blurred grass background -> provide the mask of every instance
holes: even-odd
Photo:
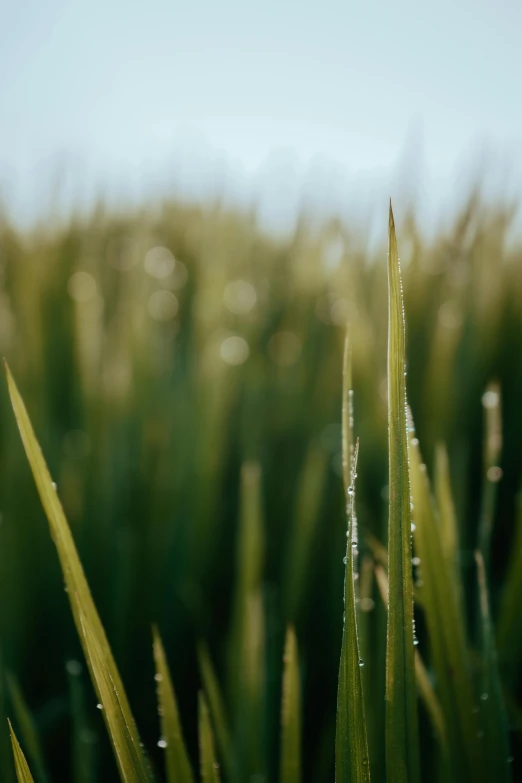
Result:
[[[356,433],[360,438],[357,492],[360,540],[361,630],[367,710],[374,779],[382,779],[383,753],[385,615],[372,576],[370,537],[386,542],[387,504],[386,346],[387,314],[386,247],[369,252],[363,226],[338,219],[320,223],[303,215],[290,239],[277,239],[260,230],[255,214],[184,203],[167,203],[122,214],[99,207],[87,218],[73,218],[65,226],[21,232],[5,221],[0,226],[0,347],[18,381],[61,498],[143,738],[156,763],[162,754],[155,697],[151,623],[157,623],[166,647],[189,749],[197,758],[197,642],[206,641],[233,714],[238,668],[231,651],[238,595],[251,579],[262,579],[262,600],[251,612],[260,621],[263,657],[254,725],[263,729],[255,739],[264,766],[258,782],[277,780],[282,655],[287,621],[295,622],[302,674],[304,780],[333,780],[336,689],[341,638],[346,520],[341,475],[341,363],[346,321],[351,323]],[[397,222],[407,318],[408,395],[424,457],[431,472],[438,441],[447,443],[460,534],[461,566],[468,604],[471,638],[477,640],[474,624],[475,563],[479,519],[488,496],[494,517],[490,571],[493,618],[497,619],[510,555],[514,549],[518,494],[522,477],[522,245],[509,239],[513,209],[486,207],[474,193],[450,225],[428,242],[411,212]],[[33,717],[51,779],[83,781],[68,748],[75,721],[83,720],[81,738],[97,761],[95,780],[116,780],[116,770],[91,685],[76,661],[82,660],[58,563],[11,413],[4,384],[0,393],[0,630],[2,665],[10,677],[2,708],[12,715],[18,685]],[[515,764],[520,764],[520,621],[518,617],[498,650],[508,698]],[[502,450],[497,472],[486,478],[485,420],[490,398],[483,395],[491,381],[499,384],[502,410]],[[426,715],[421,710],[423,769],[429,781],[434,739]],[[257,492],[262,510],[253,541],[239,536],[238,516],[258,513]],[[430,662],[421,612],[416,623],[421,653]],[[0,754],[8,754],[7,730]]]

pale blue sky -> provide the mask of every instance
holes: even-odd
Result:
[[[517,0],[440,0],[431,4],[409,0],[354,2],[334,0],[195,1],[73,0],[4,0],[0,17],[0,178],[4,200],[19,214],[41,207],[51,174],[67,170],[71,191],[77,196],[103,184],[122,195],[169,187],[174,180],[186,188],[211,188],[217,181],[241,196],[256,189],[281,202],[295,200],[301,189],[312,182],[325,199],[343,199],[355,185],[371,194],[375,187],[389,189],[415,177],[418,166],[424,161],[425,187],[442,199],[455,183],[455,177],[487,143],[515,189],[522,174],[522,4]]]

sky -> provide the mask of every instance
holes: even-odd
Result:
[[[3,2],[0,9],[0,198],[15,219],[29,219],[60,204],[70,208],[104,192],[116,201],[132,202],[150,194],[172,192],[200,196],[223,194],[242,203],[254,199],[271,219],[284,219],[304,200],[320,208],[367,209],[390,195],[417,203],[420,209],[453,202],[479,171],[488,171],[490,192],[522,191],[522,4],[517,0],[440,0],[436,3],[333,0],[191,0],[22,0]]]

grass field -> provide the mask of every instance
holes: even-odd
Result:
[[[287,783],[311,781],[517,780],[522,773],[522,605],[522,245],[508,242],[511,214],[471,198],[449,228],[427,243],[412,215],[396,216],[407,335],[403,357],[401,293],[393,241],[370,255],[362,227],[334,221],[319,226],[302,218],[290,240],[275,239],[260,231],[254,215],[172,202],[130,214],[113,214],[100,206],[89,218],[22,234],[6,223],[0,225],[0,350],[12,371],[11,397],[52,535],[23,448],[5,382],[0,393],[0,722],[0,780],[15,781],[8,716],[35,781],[91,782],[123,780],[212,781]],[[56,486],[53,491],[22,414],[22,398]],[[18,780],[29,780],[16,745]],[[81,575],[69,527],[92,595]],[[349,351],[343,354],[349,321]]]

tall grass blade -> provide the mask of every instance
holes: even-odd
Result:
[[[415,673],[417,686],[420,698],[423,700],[424,705],[432,723],[433,729],[438,740],[444,756],[447,756],[447,734],[444,716],[440,703],[434,690],[425,665],[418,649],[415,649]],[[380,595],[385,606],[388,606],[388,579],[385,570],[381,565],[377,564],[375,568],[376,581],[378,586]]]
[[[507,783],[511,780],[510,755],[507,720],[497,662],[497,658],[491,622],[488,593],[484,564],[481,552],[477,552],[476,557],[482,625],[482,678],[481,711],[484,733],[484,743],[486,751],[486,780],[501,783]]]
[[[421,459],[418,441],[411,425],[410,452],[410,473],[415,525],[415,551],[420,560],[420,572],[423,584],[423,605],[428,631],[432,661],[437,680],[437,686],[448,730],[448,744],[451,766],[460,780],[465,777],[472,780],[481,780],[480,745],[477,738],[476,704],[473,691],[469,658],[464,629],[464,619],[458,600],[453,572],[445,560],[441,539],[441,533],[431,495],[426,468]]]
[[[405,322],[401,276],[393,215],[390,203],[389,222],[388,281],[389,287],[388,378],[389,507],[388,558],[389,593],[386,662],[386,760],[387,778],[395,783],[419,781],[420,771],[414,659],[413,592],[411,557],[411,528],[406,395],[406,383]]]
[[[220,783],[219,766],[215,755],[213,734],[208,707],[206,701],[204,694],[200,691],[199,698],[199,739],[200,749],[201,777],[203,783]]]
[[[52,537],[57,549],[76,627],[82,644],[92,679],[103,707],[106,724],[109,730],[121,776],[124,781],[135,781],[146,783],[152,779],[140,742],[137,730],[120,677],[87,583],[66,518],[35,435],[24,404],[10,370],[6,364],[9,394],[22,440],[42,504],[49,522]]]
[[[47,772],[39,736],[32,716],[16,678],[11,674],[7,674],[6,677],[9,695],[16,719],[20,735],[23,741],[37,779],[41,783],[46,783],[49,779]]]
[[[10,733],[16,773],[18,783],[34,783],[34,780],[32,776],[28,765],[11,725],[10,721],[8,721]]]
[[[184,740],[175,694],[163,645],[158,630],[154,626],[153,631],[153,651],[156,670],[156,675],[158,703],[162,736],[160,742],[165,748],[167,779],[168,783],[194,783],[194,778]]]
[[[501,471],[498,465],[502,448],[501,405],[500,386],[496,383],[490,383],[482,398],[485,415],[484,464],[485,473],[478,536],[478,548],[482,555],[487,575],[489,568],[490,546],[498,483],[502,475]]]
[[[301,710],[299,662],[297,641],[294,629],[290,626],[287,630],[285,643],[281,723],[282,724],[280,783],[300,783],[301,779]]]
[[[450,471],[447,450],[444,443],[437,443],[435,458],[435,489],[436,501],[439,512],[441,545],[445,559],[458,595],[458,599],[461,606],[463,601],[463,593],[459,557],[459,535],[455,509],[451,487]]]
[[[351,391],[351,365],[348,337],[345,344],[345,353],[343,373],[343,472],[348,518],[345,563],[346,561],[344,593],[344,622],[338,683],[336,735],[336,783],[345,783],[352,781],[370,781],[370,771],[361,674],[362,661],[360,657],[357,629],[354,578],[354,551],[357,545],[357,534],[354,523],[355,515],[355,482],[357,455],[353,449]]]
[[[215,731],[218,748],[225,769],[230,774],[232,755],[231,739],[228,720],[223,697],[207,646],[202,642],[198,646],[198,659],[203,685]]]

